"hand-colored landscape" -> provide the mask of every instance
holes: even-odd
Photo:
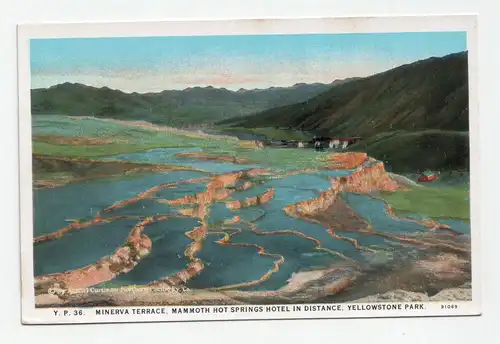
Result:
[[[299,83],[294,86],[231,90],[224,88],[200,87],[144,93],[122,91],[67,82],[32,90],[32,155],[34,202],[34,255],[36,307],[115,305],[270,304],[277,303],[471,300],[471,246],[467,72],[467,51],[414,61],[373,75],[341,79],[330,83]]]

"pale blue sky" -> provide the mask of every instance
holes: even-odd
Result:
[[[425,33],[341,34],[267,35],[164,37],[40,39],[31,40],[32,88],[46,87],[63,82],[78,82],[99,87],[106,86],[126,91],[148,92],[199,86],[225,87],[229,89],[250,88],[263,88],[273,86],[287,86],[302,82],[330,82],[336,79],[371,75],[402,64],[433,56],[442,56],[452,53],[466,50],[466,32],[430,32]]]

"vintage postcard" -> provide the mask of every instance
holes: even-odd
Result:
[[[480,315],[478,187],[475,172],[478,167],[477,96],[477,18],[473,15],[417,17],[327,18],[19,25],[19,75],[22,293],[22,321],[27,324],[158,321]]]

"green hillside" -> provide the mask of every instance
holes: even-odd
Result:
[[[432,130],[426,130],[413,132],[403,131],[384,132],[373,136],[350,147],[348,151],[359,151],[366,152],[368,155],[385,162],[388,168],[400,173],[403,172],[421,172],[427,169],[434,170],[469,170],[469,139],[468,132]]]
[[[196,87],[183,90],[168,90],[157,93],[127,93],[105,87],[97,88],[79,84],[66,83],[43,89],[35,89],[31,92],[32,114],[60,114],[76,116],[90,116],[128,120],[143,120],[158,124],[174,126],[204,125],[232,117],[239,117],[274,107],[280,106],[308,99],[332,87],[349,80],[337,80],[330,84],[297,84],[291,87],[275,87],[264,89],[232,91],[210,87]]]
[[[421,130],[432,129],[468,131],[468,61],[466,51],[442,57],[434,57],[398,67],[382,73],[349,82],[330,89],[311,99],[293,104],[264,111],[258,114],[222,121],[220,125],[255,128],[270,126],[292,128],[325,134],[369,137],[382,132],[393,130]]]

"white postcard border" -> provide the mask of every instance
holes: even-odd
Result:
[[[19,135],[21,274],[22,323],[29,324],[139,322],[162,321],[256,320],[265,319],[397,317],[431,316],[481,315],[481,296],[480,215],[480,181],[478,177],[480,166],[478,88],[478,44],[477,40],[478,20],[475,14],[451,15],[370,17],[245,19],[229,20],[184,20],[152,22],[64,23],[25,24],[18,25],[18,86],[19,108]],[[29,45],[30,39],[43,38],[112,37],[215,35],[295,34],[308,33],[365,33],[420,32],[426,31],[463,31],[467,33],[467,41],[469,68],[470,175],[471,229],[472,302],[424,302],[425,310],[409,311],[404,309],[405,303],[387,302],[393,305],[401,305],[403,309],[394,311],[347,310],[348,305],[370,306],[382,304],[341,303],[343,311],[327,312],[304,311],[304,307],[314,305],[272,305],[277,307],[286,306],[292,311],[255,312],[236,312],[214,313],[213,309],[226,306],[102,307],[90,308],[35,308],[33,256],[33,206],[31,142],[30,59]],[[96,310],[108,309],[121,310],[127,309],[130,314],[136,308],[157,310],[162,309],[171,315],[136,315],[132,314],[96,315]],[[212,309],[209,313],[197,314],[172,314],[173,308],[197,308]],[[65,310],[73,315],[61,316]],[[302,311],[293,311],[298,306],[302,306]]]

